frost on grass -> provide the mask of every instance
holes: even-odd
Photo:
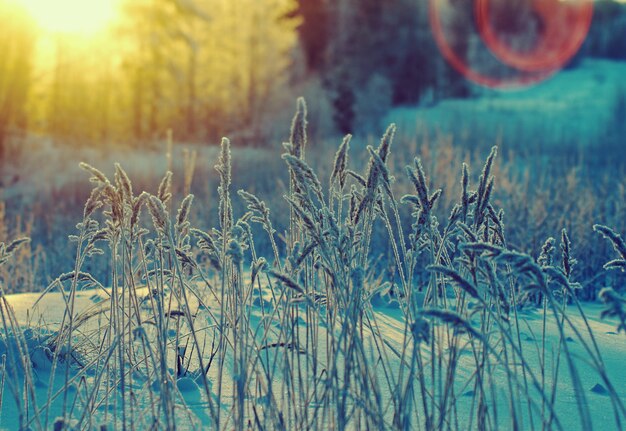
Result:
[[[216,168],[220,179],[217,202],[199,202],[185,185],[185,196],[174,196],[172,172],[166,172],[155,194],[137,191],[121,165],[116,165],[113,181],[93,166],[83,165],[94,186],[72,240],[76,248],[76,262],[40,295],[1,296],[2,421],[24,429],[191,429],[496,429],[622,427],[626,418],[623,388],[616,379],[625,349],[614,341],[624,327],[624,300],[613,288],[601,291],[605,308],[579,303],[574,275],[576,241],[563,229],[559,240],[547,238],[536,259],[509,247],[505,230],[506,216],[494,203],[496,147],[488,155],[475,185],[467,165],[459,166],[461,193],[446,220],[436,217],[442,193],[418,156],[400,174],[392,169],[395,126],[389,127],[377,147],[367,146],[368,161],[361,173],[350,166],[350,135],[339,146],[325,179],[306,161],[306,104],[300,99],[282,159],[290,175],[286,198],[289,214],[287,230],[278,233],[272,218],[276,210],[247,190],[232,194],[233,174],[230,141],[223,139]],[[217,208],[219,223],[211,228],[199,228],[192,211],[198,204]],[[625,245],[618,234],[605,227],[595,227],[613,243],[618,256],[606,269],[623,269]],[[105,260],[110,280],[106,285],[88,272],[88,265]],[[392,276],[382,275],[375,263],[383,252],[391,256]],[[261,234],[268,236],[272,255],[260,256],[255,240]],[[6,261],[23,240],[0,246],[0,262]],[[413,189],[397,199],[400,177]],[[373,238],[381,232],[386,235],[386,251]]]

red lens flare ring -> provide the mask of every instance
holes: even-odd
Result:
[[[523,71],[537,71],[560,68],[578,52],[588,33],[591,23],[593,12],[593,2],[589,0],[527,0],[533,17],[540,23],[540,34],[537,41],[531,49],[524,52],[520,51],[503,41],[494,27],[494,0],[478,0],[475,2],[477,26],[484,42],[495,55],[504,63]]]
[[[447,15],[454,14],[459,4],[464,3],[457,0],[429,0],[429,16],[434,38],[444,58],[458,71],[468,79],[480,85],[493,88],[522,87],[537,83],[551,76],[563,67],[580,49],[589,31],[593,14],[593,0],[467,0],[472,2],[476,32],[486,51],[500,63],[500,68],[508,68],[509,72],[503,77],[492,71],[471,64],[455,49],[450,37],[450,24],[446,21]],[[509,22],[512,14],[517,27],[504,19],[508,14]],[[468,39],[473,35],[467,34]]]

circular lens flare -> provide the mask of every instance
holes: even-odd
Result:
[[[588,32],[592,15],[593,5],[591,0],[429,0],[429,18],[435,41],[443,56],[452,67],[474,83],[491,88],[501,89],[525,87],[545,80],[560,70],[578,51]]]
[[[593,13],[593,4],[591,0],[476,0],[477,27],[484,42],[499,60],[519,70],[532,72],[563,67],[579,50],[588,33]],[[513,17],[506,21],[506,16]]]

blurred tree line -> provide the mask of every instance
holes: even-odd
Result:
[[[38,39],[35,23],[24,23],[27,17],[13,0],[0,0],[0,150],[13,130],[27,130],[68,143],[90,145],[105,142],[148,144],[161,137],[170,128],[178,140],[211,140],[231,131],[261,128],[281,100],[289,79],[288,71],[292,62],[292,54],[298,43],[295,28],[299,18],[286,19],[286,14],[295,7],[293,0],[123,0],[119,20],[105,33],[83,38],[79,35],[56,34]]]
[[[284,106],[290,106],[305,82],[319,82],[318,96],[328,99],[335,130],[344,133],[374,127],[391,105],[433,103],[442,98],[471,96],[472,86],[444,62],[435,44],[429,24],[428,1],[422,0],[123,0],[120,20],[105,34],[89,38],[59,35],[38,41],[36,27],[13,0],[0,0],[0,157],[5,157],[7,142],[29,131],[56,138],[63,142],[92,145],[101,142],[149,144],[171,128],[178,140],[199,141],[215,140],[223,134],[235,135],[238,144],[255,145],[264,141],[273,120]],[[604,0],[597,2],[593,26],[581,55],[626,60],[626,5]],[[452,0],[466,9],[454,22],[460,36],[472,26],[471,0]],[[472,56],[470,42],[461,36],[454,43],[461,56]]]
[[[308,70],[322,75],[324,86],[329,93],[334,111],[334,118],[337,128],[344,133],[351,132],[356,127],[361,129],[371,120],[391,106],[404,104],[433,103],[443,98],[456,97],[468,97],[472,95],[472,86],[447,64],[439,53],[432,34],[429,19],[429,0],[298,0],[298,7],[294,13],[304,17],[298,31]],[[609,0],[596,1],[594,20],[584,47],[575,61],[584,56],[626,60],[626,5]],[[469,63],[478,64],[495,60],[476,50],[478,33],[475,27],[473,0],[449,0],[449,7],[455,7],[455,13],[446,17],[454,31],[450,43],[459,57]],[[505,26],[510,31],[524,19],[525,0],[493,0],[510,3],[504,8],[500,8],[496,25]],[[505,76],[510,72],[503,68],[499,73]]]
[[[32,69],[32,54],[35,42],[35,35],[33,29],[33,24],[24,12],[12,10],[9,4],[0,0],[0,31],[0,160],[5,156],[5,150],[8,140],[19,135],[27,126],[27,118],[26,105]],[[2,18],[2,17],[11,17],[10,21]]]

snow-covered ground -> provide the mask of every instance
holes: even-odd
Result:
[[[561,71],[546,81],[523,89],[504,91],[477,89],[478,95],[470,99],[446,100],[431,107],[416,108],[412,107],[394,109],[387,116],[385,122],[396,122],[400,132],[410,135],[416,132],[420,135],[427,131],[432,138],[439,133],[452,136],[456,142],[473,145],[492,145],[498,141],[506,148],[530,146],[548,151],[550,146],[573,147],[599,145],[623,131],[626,115],[626,63],[586,59],[577,67]]]
[[[614,384],[621,399],[626,403],[626,368],[623,361],[626,356],[626,335],[616,333],[616,322],[599,319],[601,308],[598,304],[585,304],[584,309],[603,357],[608,376]],[[27,293],[7,297],[20,324],[38,333],[44,327],[46,334],[54,333],[63,317],[64,299],[60,293],[49,293],[35,305],[41,294]],[[586,401],[590,408],[595,429],[602,430],[616,429],[609,400],[597,372],[588,364],[584,350],[573,334],[567,331],[568,348],[577,359],[576,364],[585,393]],[[178,379],[179,400],[178,423],[180,429],[199,429],[208,426],[207,401],[197,382],[187,378]],[[530,367],[537,375],[541,375],[540,352],[543,347],[541,309],[523,309],[519,314],[524,353]],[[558,378],[558,393],[554,408],[564,430],[581,429],[573,385],[563,359]],[[461,353],[455,378],[459,395],[456,399],[456,413],[462,424],[475,406],[471,405],[471,385],[464,387],[474,374],[475,370],[471,352],[467,346]],[[374,315],[383,337],[396,351],[401,348],[405,327],[399,310],[393,307],[376,306]],[[46,400],[49,394],[49,362],[32,331],[26,335],[33,363],[37,400]],[[545,334],[545,349],[549,352],[546,367],[546,381],[551,382],[559,335],[554,319],[549,316]],[[0,424],[0,429],[15,429],[18,419],[18,413],[5,381]],[[106,301],[107,294],[102,291],[88,291],[78,292],[76,299],[77,313],[96,308]],[[88,339],[82,341],[87,357],[90,349],[97,349],[98,341],[105,335],[97,330],[102,323],[96,318],[79,329]],[[503,370],[493,369],[493,375],[497,393],[501,393],[499,411],[504,412],[508,409],[506,379]],[[253,331],[263,322],[261,308],[257,306],[250,310],[250,320]],[[566,311],[580,332],[585,333],[585,324],[573,306]],[[144,385],[138,383],[134,389],[136,398],[147,408],[148,395]],[[60,414],[62,393],[59,393],[53,409],[48,415],[53,419]],[[222,394],[228,394],[222,401],[226,407],[233,387],[226,384]],[[391,393],[381,393],[382,403],[390,403]],[[63,373],[59,372],[53,393],[58,390]],[[509,425],[507,417],[499,417],[503,429]],[[86,379],[93,379],[94,375],[86,372]],[[217,376],[210,371],[209,376],[213,381]],[[0,343],[0,350],[6,351],[6,345]],[[75,388],[70,394],[70,399],[75,398]],[[536,404],[541,406],[541,399],[535,399]],[[393,366],[400,367],[397,358]],[[524,428],[529,429],[530,425],[527,421]],[[326,326],[321,322],[321,331]]]

